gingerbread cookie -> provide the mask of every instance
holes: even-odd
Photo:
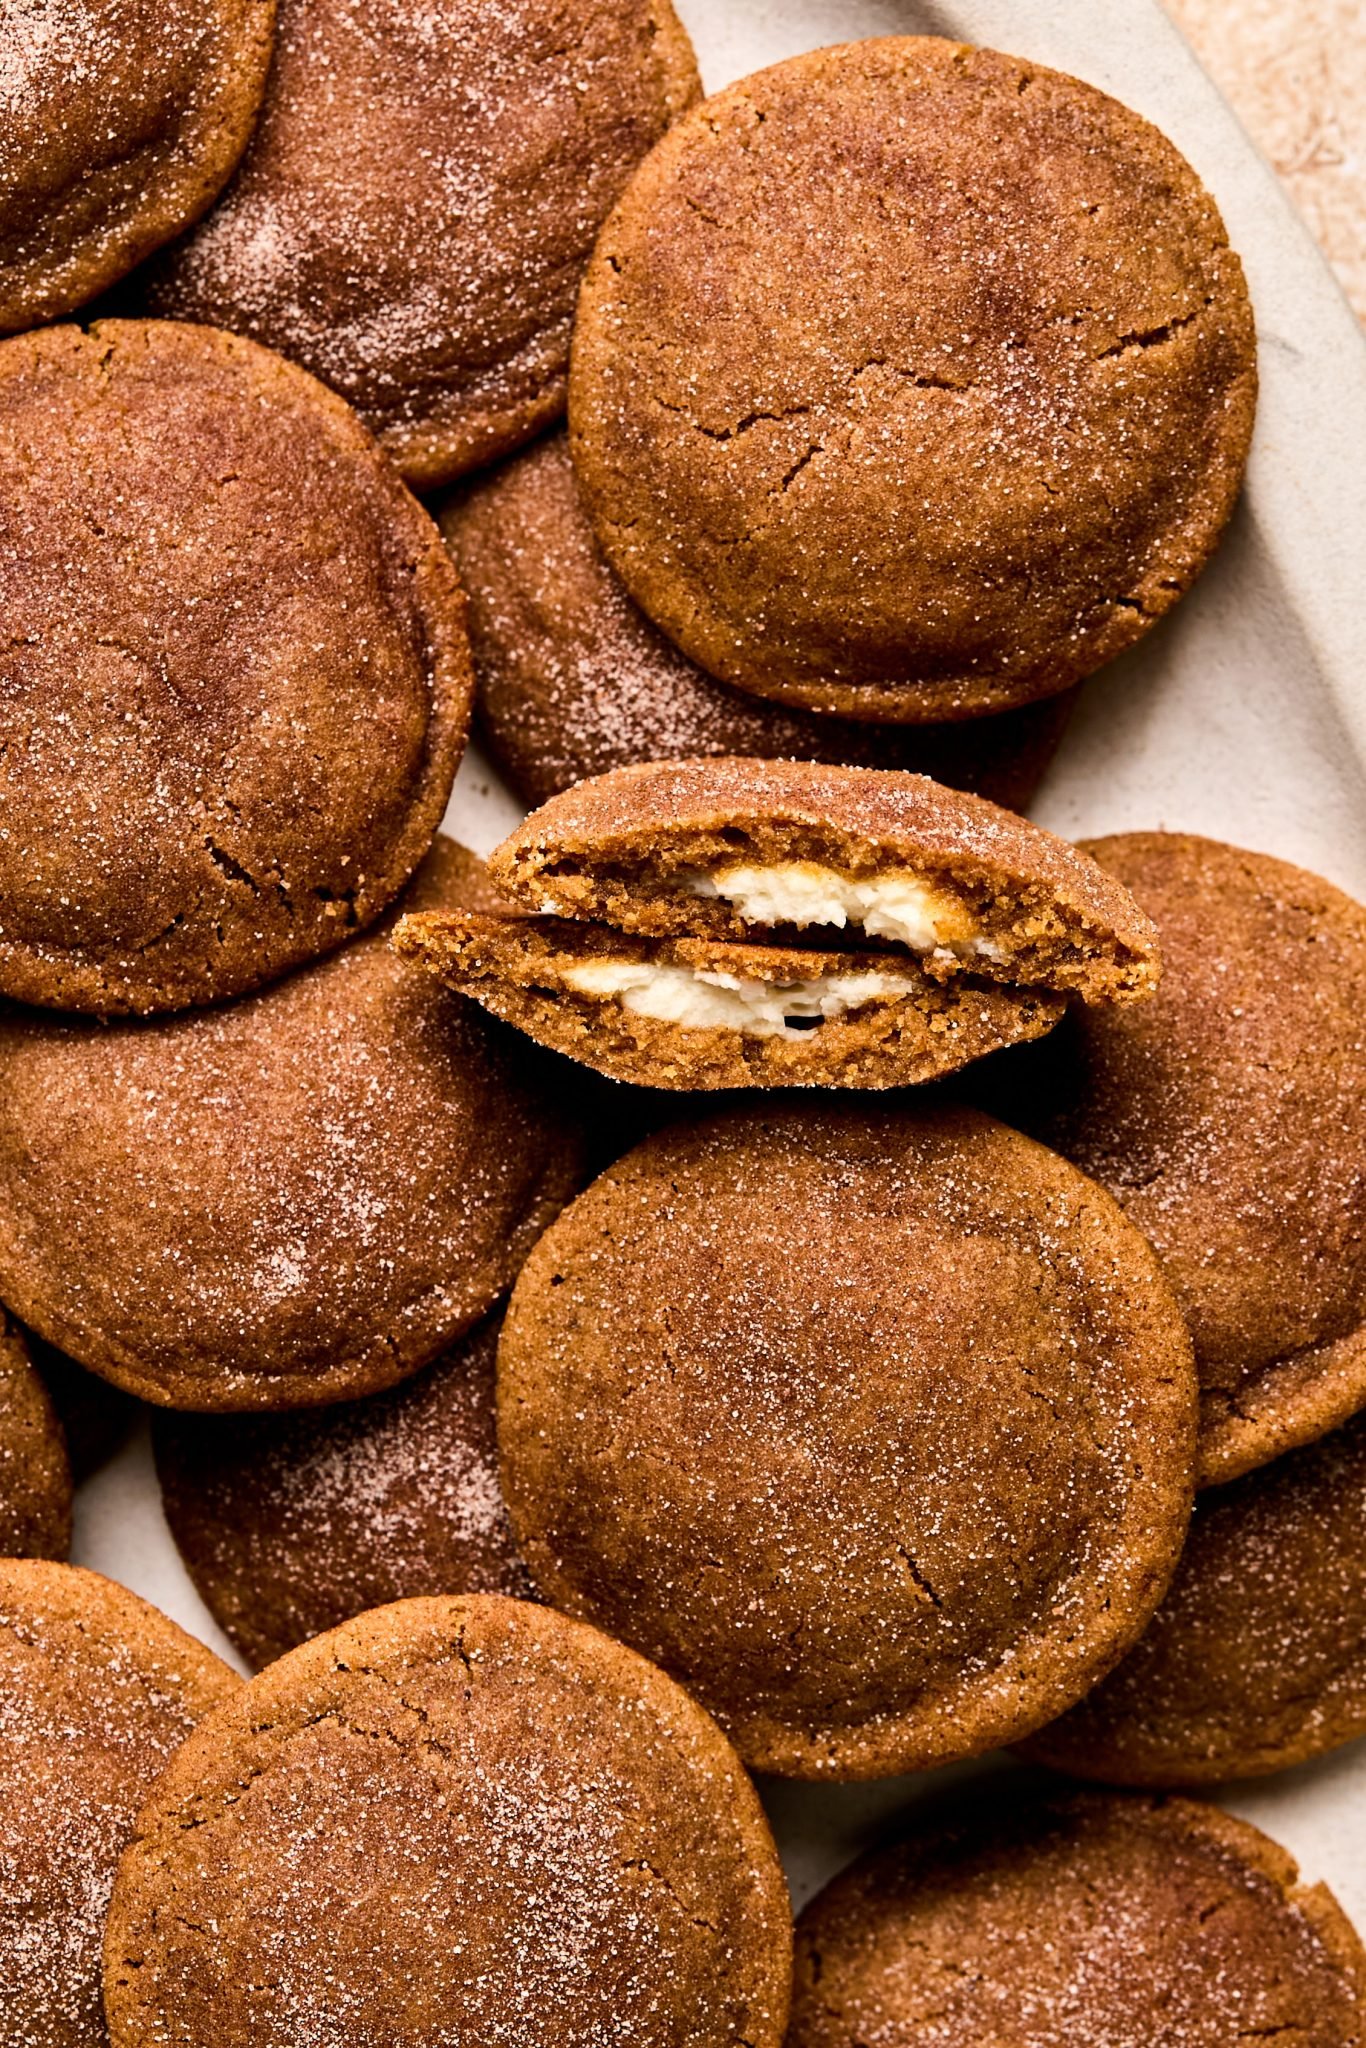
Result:
[[[154,1419],[154,1444],[166,1519],[197,1588],[225,1632],[256,1668],[367,1609],[419,1594],[493,1593],[532,1597],[532,1584],[513,1543],[498,1481],[494,1421],[494,1372],[498,1319],[490,1319],[420,1375],[370,1400],[276,1417],[198,1417],[159,1412]]]
[[[7,625],[0,672],[8,744],[0,758],[0,993],[31,1003],[103,1013],[176,1009],[248,990],[337,945],[381,911],[422,858],[443,811],[466,733],[472,689],[459,588],[439,537],[347,408],[306,374],[247,341],[173,324],[114,321],[23,335],[0,344],[0,599]]]
[[[1014,1739],[1081,1695],[1137,1639],[1171,1575],[1189,1516],[1196,1397],[1188,1336],[1152,1253],[1108,1196],[1046,1150],[971,1111],[824,1106],[752,1109],[659,1133],[602,1175],[540,1240],[515,1288],[499,1351],[499,1436],[504,1490],[520,1547],[545,1597],[655,1657],[715,1713],[752,1767],[798,1776],[871,1777],[940,1764]]]
[[[997,1801],[996,1814],[863,1858],[818,1896],[799,1921],[794,2013],[788,2048],[1018,2048],[1224,2048],[1235,2041],[1282,2040],[1299,2048],[1358,2048],[1366,2038],[1366,1951],[1326,1886],[1303,1886],[1291,1856],[1249,1824],[1197,1803],[1085,1795],[1044,1802]]]
[[[0,1557],[59,1559],[67,1557],[71,1536],[72,1476],[61,1426],[19,1325],[0,1306]]]
[[[535,812],[491,857],[491,872],[515,904],[542,916],[419,916],[403,920],[398,947],[532,1037],[615,1078],[669,1088],[808,1085],[887,1088],[932,1079],[1000,1046],[1037,1036],[1058,1021],[1068,991],[1103,1002],[1144,996],[1159,971],[1150,926],[1128,896],[1076,849],[993,805],[918,777],[804,763],[728,760],[645,764],[574,787]],[[830,934],[852,927],[861,949],[829,950]]]
[[[600,236],[580,301],[570,392],[572,453],[602,548],[637,603],[704,670],[759,695],[842,716],[911,724],[1001,710],[1062,690],[1136,642],[1196,578],[1230,513],[1246,458],[1255,404],[1255,336],[1244,279],[1213,202],[1179,152],[1147,122],[1086,84],[1020,60],[932,38],[881,38],[807,53],[737,83],[684,118],[647,160]]]
[[[575,294],[596,233],[642,156],[700,90],[691,46],[668,0],[507,0],[495,7],[437,0],[414,10],[377,0],[281,0],[277,46],[263,116],[238,176],[210,218],[157,268],[150,291],[156,311],[249,333],[303,364],[353,403],[413,484],[434,487],[517,446],[562,412]]]
[[[1203,1492],[1173,1583],[1140,1642],[1114,1673],[1072,1711],[1033,1739],[1028,1753],[1075,1775],[1139,1785],[1196,1785],[1268,1773],[1292,1766],[1366,1734],[1366,1415],[1343,1429],[1222,1487]]]
[[[540,804],[579,781],[650,760],[726,756],[802,759],[923,773],[1019,810],[1029,802],[1058,746],[1074,703],[1070,692],[988,719],[931,727],[888,727],[822,716],[764,701],[715,681],[678,650],[639,610],[602,554],[583,507],[564,434],[556,432],[448,500],[438,520],[469,600],[469,624],[483,734],[501,769],[530,805]]]
[[[1201,1478],[1223,1482],[1339,1425],[1366,1402],[1366,912],[1328,882],[1279,860],[1183,834],[1135,833],[1097,841],[1088,850],[1153,915],[1167,966],[1159,996],[1141,1010],[1077,1013],[1045,1059],[1004,1066],[987,1084],[987,1104],[1056,1147],[1109,1188],[1157,1250],[1193,1331],[1202,1388]]]
[[[0,2042],[7,2048],[106,2048],[99,1973],[105,1914],[119,1857],[133,1834],[136,1815],[150,1787],[195,1723],[242,1684],[232,1671],[150,1605],[101,1576],[61,1564],[0,1560]]]
[[[474,1598],[408,1601],[375,1611],[291,1653],[249,1684],[183,1747],[141,1815],[139,1837],[120,1867],[106,1943],[105,1993],[112,2048],[261,2048],[261,2043],[344,2038],[351,2048],[439,2048],[457,2033],[462,2048],[736,2048],[779,2048],[788,2009],[791,1938],[786,1889],[762,1809],[734,1754],[708,1717],[658,1670],[597,1632],[523,1602]]]
[[[274,22],[274,0],[9,0],[0,23],[0,333],[38,327],[85,303],[198,218],[222,189],[248,141],[265,86]]]
[[[239,1004],[164,1020],[107,1027],[12,1009],[0,1017],[0,1292],[41,1336],[130,1392],[164,1405],[213,1410],[304,1407],[378,1391],[426,1365],[488,1312],[578,1180],[582,1141],[574,1096],[541,1056],[392,955],[385,924],[329,959]],[[480,864],[450,841],[440,840],[404,900],[412,906],[489,901]]]
[[[24,1335],[35,1365],[50,1398],[64,1436],[74,1481],[78,1484],[104,1465],[129,1436],[138,1407],[132,1398],[100,1376],[86,1370],[28,1330]]]

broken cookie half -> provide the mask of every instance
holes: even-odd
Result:
[[[676,1089],[798,1085],[887,1088],[934,1079],[1006,1045],[1042,1035],[1058,1021],[1070,994],[1089,1002],[1131,1002],[1157,986],[1156,932],[1125,889],[1076,848],[996,806],[912,775],[737,759],[646,764],[579,784],[535,812],[490,858],[491,875],[510,900],[507,915],[430,913],[405,917],[394,936],[397,948],[535,1039],[617,1079]]]

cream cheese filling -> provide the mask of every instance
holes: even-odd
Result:
[[[854,877],[813,861],[790,861],[767,865],[736,863],[707,872],[691,871],[682,878],[695,897],[724,899],[744,921],[769,925],[857,927],[868,934],[890,939],[920,954],[948,954],[1001,960],[1001,948],[982,935],[975,919],[962,903],[906,868],[891,870],[877,876]]]
[[[901,997],[916,992],[920,984],[906,975],[869,971],[783,983],[765,981],[678,965],[592,959],[562,969],[564,981],[576,992],[618,1000],[626,1010],[688,1029],[725,1029],[760,1038],[800,1037],[820,1024],[879,999]]]

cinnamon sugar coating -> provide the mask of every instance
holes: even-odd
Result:
[[[1229,2048],[1233,2042],[1276,2040],[1302,2048],[1359,2048],[1366,2036],[1366,1951],[1325,1886],[1303,1886],[1291,1856],[1247,1823],[1196,1802],[1083,1794],[1044,1801],[1000,1801],[997,1813],[861,1859],[809,1904],[799,1920],[792,2048],[1023,2048]]]
[[[1139,639],[1193,582],[1229,516],[1248,450],[1255,400],[1255,336],[1243,275],[1211,199],[1173,145],[1137,115],[1082,82],[1011,57],[933,38],[883,38],[801,54],[728,88],[682,119],[644,164],[599,238],[580,302],[570,386],[571,444],[586,503],[605,553],[636,602],[687,655],[724,682],[812,710],[896,724],[978,716],[1059,692]]]
[[[1366,1404],[1366,910],[1329,883],[1285,862],[1185,834],[1134,833],[1096,841],[1087,849],[1153,916],[1167,964],[1154,1002],[1125,1012],[1075,1014],[1044,1058],[1014,1058],[982,1083],[988,1107],[1033,1131],[1107,1186],[1157,1251],[1193,1331],[1202,1392],[1201,1483],[1223,1482],[1333,1428]]]
[[[106,1578],[61,1564],[0,1559],[0,2043],[5,2048],[107,2048],[100,1984],[101,1947],[106,1913],[118,1858],[133,1835],[135,1816],[153,1782],[197,1721],[241,1686],[236,1674],[154,1608]]]
[[[1025,808],[1058,747],[1073,706],[1070,693],[988,719],[929,727],[894,727],[823,716],[756,698],[716,681],[680,652],[637,607],[602,554],[582,504],[564,433],[555,433],[470,485],[443,506],[438,520],[466,591],[482,733],[503,772],[531,805],[540,804],[577,782],[647,760],[726,756],[788,758],[918,772],[1016,809]]]
[[[6,745],[0,756],[0,992],[29,1003],[104,1014],[179,1009],[247,991],[336,946],[383,910],[421,859],[438,824],[466,736],[472,689],[459,588],[438,535],[349,410],[305,373],[245,340],[173,323],[112,321],[22,335],[0,344],[0,690]]]
[[[779,2048],[788,2009],[791,1938],[786,1886],[758,1799],[716,1726],[682,1691],[632,1652],[549,1610],[492,1598],[414,1600],[378,1610],[297,1650],[257,1677],[182,1748],[140,1817],[138,1839],[121,1864],[106,1941],[105,1991],[112,2048],[297,2048],[342,2040],[355,2048],[619,2048]]]
[[[275,0],[8,0],[0,20],[0,333],[33,327],[62,317],[112,284],[198,217],[223,188],[249,138],[265,86],[274,26]]]
[[[488,1312],[578,1180],[583,1140],[575,1097],[541,1055],[394,958],[385,923],[336,955],[243,1002],[168,1019],[103,1026],[12,1009],[0,1016],[0,1294],[45,1339],[129,1391],[160,1404],[213,1411],[308,1406],[379,1391],[423,1367]],[[479,862],[441,839],[403,900],[409,906],[491,901]]]
[[[1189,1515],[1196,1398],[1188,1337],[1153,1255],[1108,1196],[1053,1155],[971,1111],[830,1105],[749,1109],[658,1133],[602,1175],[544,1235],[515,1286],[499,1352],[499,1436],[504,1490],[520,1547],[545,1597],[630,1642],[674,1673],[718,1716],[751,1766],[797,1776],[871,1777],[942,1764],[1020,1736],[1081,1695],[1139,1636],[1172,1573]]]
[[[164,1507],[172,1534],[201,1596],[243,1655],[258,1669],[305,1641],[370,1608],[417,1595],[495,1593],[530,1598],[533,1586],[513,1542],[498,1481],[494,1420],[494,1366],[499,1319],[495,1316],[402,1386],[368,1399],[276,1417],[195,1417],[160,1411],[154,1419],[154,1445]]]
[[[72,1476],[61,1427],[20,1325],[0,1306],[0,1557],[64,1559],[69,1552],[71,1533]]]
[[[1366,1415],[1341,1429],[1201,1497],[1177,1572],[1147,1631],[1125,1661],[1078,1706],[1027,1744],[1028,1754],[1073,1774],[1123,1784],[1192,1786],[1277,1772],[1366,1734]]]
[[[576,291],[596,234],[639,160],[699,91],[694,54],[669,0],[433,0],[403,8],[388,0],[280,0],[277,45],[261,121],[237,177],[206,222],[158,266],[149,290],[155,311],[248,333],[300,362],[351,401],[413,484],[432,488],[517,446],[562,413]]]

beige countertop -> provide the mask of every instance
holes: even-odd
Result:
[[[1279,171],[1333,265],[1358,314],[1366,321],[1366,7],[1361,0],[1166,0],[1169,9],[1258,146]]]

